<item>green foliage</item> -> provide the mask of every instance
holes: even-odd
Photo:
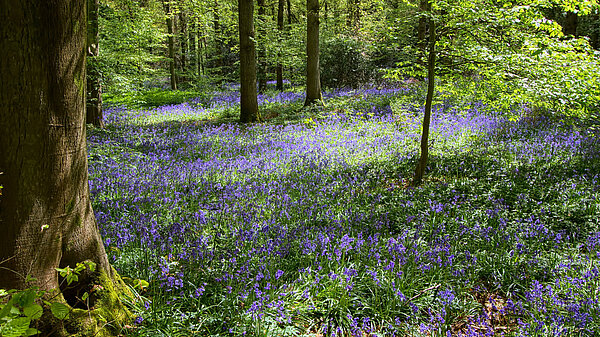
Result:
[[[321,45],[319,64],[320,62],[321,81],[322,85],[326,87],[336,88],[351,87],[355,88],[368,83],[372,80],[374,73],[373,66],[365,51],[365,47],[361,42],[354,38],[343,36],[333,36],[324,40]]]
[[[32,336],[41,333],[30,325],[42,317],[44,308],[39,303],[43,303],[49,307],[54,317],[60,320],[68,319],[72,309],[63,303],[50,300],[43,300],[52,294],[45,291],[39,290],[39,287],[34,287],[23,290],[7,290],[0,289],[0,337],[9,337]],[[78,281],[78,277],[82,271],[87,269],[93,272],[96,266],[94,262],[88,261],[77,263],[75,268],[66,267],[57,269],[61,276],[64,277],[68,285]],[[85,292],[84,297],[90,296]]]
[[[112,1],[103,3],[100,8],[99,26],[100,38],[100,54],[95,69],[102,76],[104,92],[113,93],[123,93],[142,88],[147,84],[160,77],[166,77],[166,67],[156,67],[156,65],[165,62],[165,54],[161,53],[165,48],[162,42],[164,37],[163,24],[160,5],[153,1],[149,1],[150,6],[133,9],[134,4],[129,1]]]
[[[212,95],[206,92],[201,92],[192,90],[180,91],[161,90],[157,88],[149,90],[132,91],[120,94],[104,94],[104,102],[109,106],[123,106],[136,109],[139,108],[148,108],[169,105],[179,104],[193,100],[197,103],[202,105],[209,100]]]

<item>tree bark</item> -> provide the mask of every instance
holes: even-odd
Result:
[[[94,312],[110,305],[112,309],[103,311],[106,319],[113,319],[125,312],[114,295],[107,294],[120,282],[118,276],[110,266],[95,219],[89,197],[85,124],[86,88],[86,1],[68,0],[7,0],[0,3],[0,109],[0,183],[2,187],[0,201],[0,288],[21,290],[36,286],[48,292],[45,296],[56,296],[53,300],[77,306],[77,295],[80,290],[92,288],[93,284],[101,284],[105,290],[92,294],[92,312],[77,316],[75,310],[71,318],[88,321],[85,329],[82,325],[63,325],[52,320],[41,320],[39,328],[45,335],[64,336],[77,334],[92,335],[101,328]],[[74,266],[83,260],[96,263],[96,272],[84,273],[73,288],[62,287],[56,267]]]
[[[592,16],[592,32],[590,38],[590,42],[591,46],[595,49],[600,49],[600,41],[599,37],[600,33],[600,15],[597,13]]]
[[[253,0],[239,0],[239,28],[240,50],[240,121],[243,123],[259,121],[256,80],[256,58],[254,26],[253,20],[254,12],[254,7]]]
[[[421,51],[425,52],[427,46],[427,42],[426,38],[427,36],[428,20],[426,16],[420,15],[417,30],[417,37],[418,41],[417,44]],[[421,0],[419,6],[419,10],[421,14],[430,12],[431,6],[429,0]]]
[[[291,0],[286,0],[287,7],[287,11],[288,25],[290,25],[291,27],[292,21],[292,17],[291,4]]]
[[[189,59],[188,58],[189,52],[188,47],[189,49],[188,40],[188,27],[187,18],[185,13],[182,9],[179,14],[179,24],[180,32],[179,36],[180,46],[180,63],[181,75],[180,82],[185,82],[188,80],[186,75],[188,71],[188,63]]]
[[[436,28],[434,19],[430,17],[429,20],[429,45],[428,50],[429,54],[428,59],[428,85],[427,96],[425,105],[421,139],[421,152],[419,161],[416,167],[413,179],[411,183],[412,186],[416,186],[420,185],[424,176],[426,167],[428,162],[428,143],[431,113],[432,104],[435,84],[435,70],[436,56],[435,52],[436,36]]]
[[[215,45],[216,57],[216,61],[217,73],[222,76],[224,75],[224,67],[225,59],[224,50],[225,50],[223,42],[220,35],[221,33],[220,23],[220,19],[218,13],[219,9],[217,0],[215,0],[213,6],[213,25]]]
[[[163,0],[163,4],[166,15],[166,21],[168,36],[168,45],[169,61],[170,81],[172,90],[177,90],[178,85],[177,80],[175,58],[175,45],[174,28],[173,15],[169,0]]]
[[[98,64],[99,48],[99,26],[98,22],[99,8],[99,0],[87,0],[87,14],[88,18],[87,23],[87,75],[86,73],[87,87],[86,116],[86,123],[92,124],[97,127],[103,128],[104,124],[102,111],[101,78]]]
[[[285,7],[284,0],[278,0],[277,24],[278,24],[279,39],[281,39],[283,34],[284,26],[284,5]],[[282,56],[280,52],[278,55],[279,59],[276,68],[276,89],[283,92],[283,66],[281,62],[281,58]]]
[[[261,94],[266,90],[267,84],[267,70],[266,53],[265,46],[260,46],[258,53],[258,79],[259,81],[258,90]],[[264,23],[265,15],[265,0],[257,0],[259,21],[261,24]],[[258,35],[265,35],[265,29],[259,24]],[[264,36],[261,37],[264,39]]]
[[[307,0],[307,68],[306,91],[306,98],[304,104],[306,106],[316,103],[323,103],[321,90],[319,62],[319,0]]]
[[[194,78],[199,76],[199,71],[196,70],[199,69],[198,62],[199,62],[198,53],[198,48],[197,33],[196,35],[197,29],[197,19],[192,17],[192,22],[191,26],[187,31],[187,38],[190,43],[189,54],[190,52],[190,71]]]
[[[570,11],[566,13],[565,26],[564,24],[563,31],[564,35],[569,36],[577,36],[578,14]]]

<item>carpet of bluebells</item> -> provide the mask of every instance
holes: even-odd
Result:
[[[506,113],[481,104],[435,104],[432,118],[430,164],[422,188],[406,187],[418,157],[423,107],[407,103],[412,88],[369,88],[358,90],[337,90],[324,93],[326,107],[301,109],[304,95],[293,91],[260,95],[259,100],[265,122],[245,125],[218,119],[238,112],[240,99],[235,87],[182,104],[142,110],[115,108],[106,111],[107,128],[89,130],[90,183],[93,205],[111,261],[134,290],[136,298],[128,301],[137,318],[129,333],[145,336],[595,336],[600,332],[600,137],[560,118],[534,114],[524,106]]]

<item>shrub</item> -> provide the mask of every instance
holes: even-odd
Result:
[[[362,84],[370,82],[374,74],[374,68],[368,55],[365,53],[363,43],[352,38],[341,36],[337,36],[331,38],[325,39],[321,46],[320,62],[321,80],[323,86],[340,88],[343,87],[358,87]]]

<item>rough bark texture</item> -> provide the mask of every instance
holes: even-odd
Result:
[[[166,15],[166,21],[168,36],[168,49],[170,78],[171,88],[173,90],[177,90],[177,78],[176,74],[175,53],[175,43],[174,30],[173,15],[169,1],[163,1],[163,5]]]
[[[566,17],[565,22],[563,29],[564,34],[568,36],[577,36],[578,14],[570,11],[566,13]]]
[[[307,0],[307,68],[306,91],[306,97],[304,105],[307,106],[316,103],[322,103],[322,97],[320,80],[319,59],[319,0]]]
[[[113,289],[113,281],[119,278],[109,264],[90,203],[88,181],[85,123],[86,71],[86,1],[66,0],[8,0],[0,2],[0,111],[0,184],[3,188],[0,198],[0,289],[25,289],[35,285],[43,290],[59,292],[57,299],[75,305],[77,291],[101,282],[105,289]],[[76,286],[68,290],[59,286],[59,276],[55,268],[75,265],[83,261],[96,262],[98,273],[83,274]],[[55,336],[86,334],[98,329],[97,315],[85,315],[86,324],[60,322],[60,326],[49,323],[38,328]],[[100,306],[112,294],[96,294],[93,306]],[[34,281],[26,282],[26,276],[34,277]],[[112,308],[113,315],[123,311]]]
[[[413,179],[411,183],[412,186],[418,186],[422,181],[428,161],[428,141],[431,115],[431,111],[435,84],[435,70],[436,56],[435,52],[436,34],[435,20],[429,18],[429,45],[428,49],[429,53],[428,60],[428,87],[423,120],[421,142],[421,152],[419,161],[416,167]]]
[[[259,79],[258,91],[262,93],[266,90],[267,86],[267,72],[266,51],[265,46],[260,46],[258,53],[258,81]],[[261,23],[263,23],[265,18],[265,0],[257,0],[259,21]],[[264,28],[259,24],[258,35],[265,34]]]
[[[283,34],[284,26],[284,5],[285,7],[284,0],[278,0],[278,4],[277,21],[278,29],[280,36]],[[283,92],[283,64],[279,61],[276,66],[276,89]],[[279,53],[279,58],[281,58],[281,53]]]
[[[100,73],[98,69],[97,60],[99,53],[99,31],[98,26],[99,4],[99,0],[87,0],[87,13],[88,17],[87,24],[88,28],[87,33],[87,92],[86,115],[86,123],[90,123],[97,127],[103,128],[104,124],[102,110],[101,81]]]
[[[240,50],[240,88],[241,92],[240,103],[240,121],[244,123],[259,121],[258,105],[257,100],[256,71],[256,56],[253,19],[254,7],[253,0],[239,0],[239,28]]]

